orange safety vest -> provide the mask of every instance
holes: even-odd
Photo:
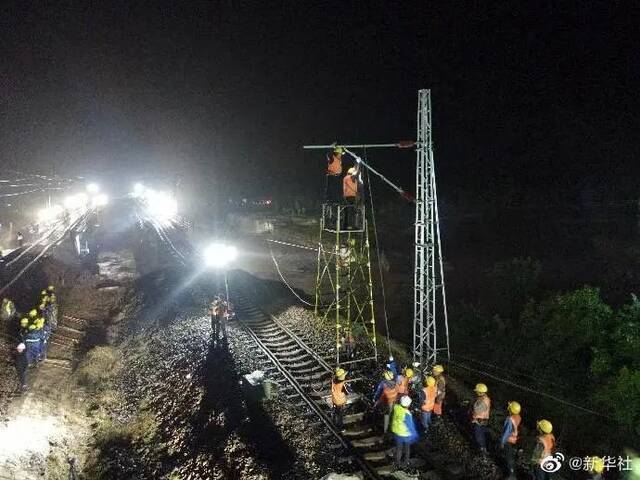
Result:
[[[327,174],[333,176],[338,176],[342,174],[342,168],[341,155],[334,153],[329,157],[328,156]]]
[[[385,385],[384,389],[383,387],[382,397],[387,405],[390,405],[395,403],[398,396],[398,386],[396,385],[392,386],[394,387],[389,387]]]
[[[475,420],[489,420],[490,408],[491,402],[488,396],[484,395],[484,396],[479,397],[474,405],[472,418],[475,422]],[[478,411],[475,407],[476,403],[479,402],[485,403],[486,409],[482,411]]]
[[[436,392],[436,385],[432,386],[429,386],[422,388],[425,395],[425,400],[421,406],[421,410],[424,412],[431,412],[434,408]]]
[[[346,395],[344,391],[344,381],[340,381],[336,382],[332,380],[331,392],[331,396],[332,400],[334,406],[342,406],[347,403],[347,399]]]
[[[356,175],[345,175],[343,182],[343,194],[344,198],[353,198],[357,196],[358,190],[358,181]]]
[[[512,433],[510,435],[507,439],[507,442],[513,445],[517,444],[519,426],[521,422],[521,416],[519,415],[510,415],[509,418],[512,423],[513,427]]]
[[[545,434],[538,437],[538,441],[543,445],[543,451],[541,455],[540,464],[543,459],[550,455],[552,455],[555,448],[555,439],[554,435],[550,433],[551,434]]]
[[[403,395],[407,394],[408,390],[408,386],[409,380],[405,375],[401,375],[399,378],[398,385],[398,393],[399,395]]]

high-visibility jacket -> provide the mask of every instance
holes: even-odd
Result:
[[[398,378],[397,382],[398,386],[398,394],[401,395],[405,395],[409,392],[408,391],[409,378],[404,375],[399,375]]]
[[[484,421],[489,419],[491,402],[489,397],[487,395],[483,395],[478,397],[474,404],[473,408],[472,419],[474,421]]]
[[[412,416],[408,409],[398,404],[396,404],[393,409],[392,416],[392,422],[391,429],[392,433],[401,437],[406,437],[410,436],[410,431],[408,426],[406,417],[407,415]]]
[[[424,412],[431,412],[434,408],[436,392],[436,385],[432,386],[427,386],[422,389],[424,393],[425,399],[421,406],[421,410]]]
[[[343,198],[355,198],[358,193],[358,180],[356,175],[345,175],[343,182]]]
[[[509,418],[512,424],[513,428],[511,433],[507,439],[507,442],[513,445],[517,444],[518,436],[519,426],[521,422],[521,415],[510,415]]]
[[[394,404],[398,396],[398,386],[390,382],[386,382],[383,388],[381,399],[388,405]]]
[[[331,395],[332,401],[334,406],[342,406],[347,403],[347,399],[346,395],[344,391],[344,387],[345,381],[337,381],[336,379],[332,379],[331,391]]]
[[[342,162],[341,160],[342,154],[332,153],[328,158],[327,170],[327,174],[333,176],[338,176],[342,174]]]
[[[553,454],[555,449],[555,438],[553,434],[549,433],[538,436],[538,443],[543,447],[540,453],[540,457],[535,459],[536,463],[541,464],[544,458],[548,456]]]

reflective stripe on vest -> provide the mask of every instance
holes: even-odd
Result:
[[[333,405],[337,406],[341,406],[346,404],[347,399],[345,394],[343,390],[344,385],[344,381],[335,382],[332,380],[331,392],[331,396]]]
[[[343,180],[343,197],[348,198],[356,197],[358,190],[358,182],[356,177],[352,175],[346,175]]]
[[[421,410],[424,412],[430,412],[434,409],[436,390],[435,384],[434,386],[429,386],[422,388],[425,396],[425,400],[421,406]]]
[[[545,434],[539,437],[538,436],[538,440],[543,446],[543,451],[541,455],[540,463],[542,463],[542,460],[548,456],[553,454],[553,451],[555,447],[555,439],[554,435],[550,433],[551,434]]]
[[[473,420],[488,420],[490,412],[490,400],[488,396],[484,395],[484,396],[479,397],[474,405],[473,412]],[[486,408],[480,410],[476,407],[479,407],[478,402],[482,403]]]
[[[518,438],[518,434],[519,426],[521,422],[521,416],[519,415],[510,415],[510,417],[509,418],[511,422],[513,427],[512,432],[508,438],[507,437],[507,442],[511,444],[516,444]]]
[[[335,153],[328,157],[327,174],[333,176],[338,176],[342,174],[342,170],[341,155],[335,154]]]
[[[401,437],[406,437],[410,436],[410,432],[405,422],[406,416],[411,414],[407,409],[398,404],[396,404],[393,409],[392,416],[391,432]]]
[[[396,403],[395,402],[398,395],[398,390],[397,385],[394,384],[391,388],[387,383],[383,388],[382,397],[385,401],[385,403],[390,404]]]

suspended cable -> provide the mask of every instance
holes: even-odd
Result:
[[[298,300],[304,304],[308,306],[315,306],[301,298],[298,294],[289,284],[284,277],[280,269],[272,249],[270,246],[269,250],[270,250],[271,257],[275,266],[276,270],[283,282]]]
[[[379,243],[376,222],[375,213],[369,171],[367,170],[366,178],[367,180],[367,187],[369,192],[371,211],[372,224],[374,233],[377,260],[380,282],[383,304],[384,321],[385,325],[387,343],[388,351],[388,355],[391,356],[390,334],[388,324],[388,317],[386,297],[382,267],[380,257]],[[366,157],[366,149],[365,151],[365,159]]]

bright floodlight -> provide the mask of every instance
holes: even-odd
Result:
[[[100,189],[98,185],[95,183],[89,183],[86,187],[87,191],[91,194],[96,194],[98,193]]]
[[[97,207],[104,206],[108,204],[108,199],[107,195],[103,194],[95,195],[92,199],[92,205],[93,207]]]
[[[177,202],[173,197],[163,192],[157,192],[149,189],[146,193],[147,212],[156,220],[163,223],[166,223],[173,219],[177,214]]]
[[[232,262],[237,258],[238,254],[236,247],[222,244],[212,244],[205,250],[204,255],[206,265],[210,267],[224,267]]]

